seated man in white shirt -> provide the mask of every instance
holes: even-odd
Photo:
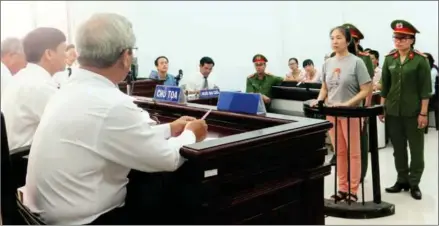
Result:
[[[34,138],[30,154],[24,196],[24,203],[32,212],[39,213],[47,224],[124,224],[130,218],[125,216],[124,204],[126,195],[127,176],[131,169],[148,172],[174,171],[182,165],[185,159],[178,153],[182,146],[201,141],[207,136],[207,126],[204,120],[196,120],[190,117],[183,117],[168,124],[156,125],[147,112],[133,104],[133,98],[119,91],[115,85],[124,79],[130,69],[136,41],[131,23],[125,17],[110,13],[94,14],[77,29],[76,42],[80,68],[74,71],[70,79],[51,100],[46,109]]]
[[[66,46],[66,69],[63,71],[56,73],[53,77],[54,80],[58,85],[60,88],[62,84],[66,82],[71,75],[76,65],[77,55],[77,54],[75,46],[76,45],[70,44]]]
[[[200,59],[199,67],[199,71],[193,75],[188,76],[187,78],[183,78],[184,82],[182,83],[186,85],[186,90],[187,90],[189,94],[195,94],[199,93],[200,90],[218,88],[209,77],[212,71],[215,64],[212,58],[206,56]]]
[[[17,72],[26,67],[27,61],[23,49],[22,43],[20,39],[16,38],[7,38],[1,42],[1,92],[3,93],[6,87],[12,79],[12,75],[15,75]]]
[[[34,30],[27,34],[23,40],[23,48],[28,62],[27,66],[16,74],[11,82],[3,93],[1,98],[1,109],[4,114],[10,150],[30,145],[47,103],[52,96],[57,91],[57,87],[52,79],[52,75],[59,71],[65,70],[65,60],[66,36],[59,30],[55,28],[42,27]]]

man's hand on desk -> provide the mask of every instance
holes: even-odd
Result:
[[[271,99],[265,95],[262,95],[263,100],[265,104],[267,104],[271,102]]]
[[[170,123],[171,131],[171,136],[174,137],[179,136],[184,130],[188,122],[190,122],[196,120],[194,117],[184,116],[183,116],[178,119]]]
[[[205,121],[206,120],[197,120],[189,122],[188,122],[184,129],[189,130],[193,132],[196,138],[196,142],[200,142],[204,140],[207,136],[207,129],[208,127]]]

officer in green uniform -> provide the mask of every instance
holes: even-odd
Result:
[[[370,58],[370,57],[369,53],[360,51],[359,48],[359,46],[360,40],[364,39],[364,36],[358,28],[351,24],[348,23],[341,25],[349,30],[353,39],[354,37],[354,41],[356,46],[357,52],[357,56],[363,60],[369,73],[371,77],[372,79],[374,75],[374,70],[372,61]]]
[[[284,78],[278,77],[265,72],[267,60],[266,57],[261,54],[256,54],[253,58],[253,62],[255,66],[256,72],[247,77],[246,90],[247,93],[261,93],[265,104],[266,109],[268,109],[270,105],[271,101],[271,87],[273,86],[280,85]]]
[[[384,189],[390,193],[397,193],[404,189],[406,191],[410,189],[411,195],[414,199],[422,199],[422,194],[419,187],[420,180],[424,169],[424,129],[427,125],[428,102],[431,94],[432,87],[430,73],[430,67],[425,55],[419,51],[412,49],[415,42],[415,34],[420,32],[415,27],[408,22],[403,20],[396,20],[391,23],[391,27],[394,31],[394,43],[396,49],[390,52],[385,58],[382,70],[382,86],[381,95],[385,110],[384,116],[380,116],[380,120],[385,121],[394,150],[395,167],[398,175],[396,183],[392,187]],[[410,157],[411,161],[409,168],[408,161],[407,141],[410,149]]]
[[[347,23],[342,25],[342,26],[349,29],[351,36],[354,40],[356,48],[357,56],[362,59],[365,64],[369,74],[373,79],[374,74],[374,70],[373,63],[368,52],[364,52],[360,51],[360,40],[364,39],[364,35],[362,33],[357,27],[352,24]],[[363,181],[366,174],[368,166],[369,139],[368,134],[368,125],[366,119],[362,128],[361,135],[361,148],[362,170],[362,175],[361,177]],[[369,105],[372,97],[370,96],[367,101],[366,105]]]

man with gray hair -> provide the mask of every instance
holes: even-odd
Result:
[[[20,39],[16,38],[7,38],[1,42],[1,92],[2,94],[10,80],[12,79],[12,75],[14,75],[23,68],[25,68],[27,63],[25,54],[24,53],[22,43]]]
[[[79,55],[78,60],[80,68],[72,72],[70,79],[49,102],[42,117],[38,130],[35,135],[30,153],[24,196],[24,204],[34,212],[39,213],[48,224],[129,224],[125,204],[127,177],[131,169],[148,172],[174,171],[182,165],[185,159],[178,153],[182,146],[201,141],[208,135],[206,121],[184,116],[168,124],[156,125],[147,112],[135,105],[131,97],[119,91],[115,85],[124,79],[130,70],[136,39],[130,22],[125,17],[115,14],[103,13],[94,15],[81,25],[76,34],[76,45]]]

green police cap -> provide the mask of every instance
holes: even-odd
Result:
[[[404,20],[395,20],[391,23],[391,27],[394,31],[394,33],[401,34],[413,35],[413,37],[416,33],[420,33],[413,25],[408,22]]]
[[[364,36],[359,29],[352,24],[346,23],[342,25],[344,27],[348,29],[349,29],[350,33],[352,37],[357,39],[360,40],[364,39]]]

